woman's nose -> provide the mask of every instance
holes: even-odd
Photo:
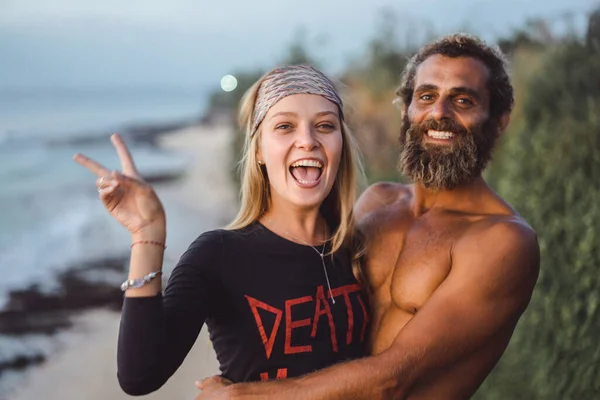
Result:
[[[296,132],[297,137],[295,143],[296,147],[301,148],[307,151],[311,151],[320,145],[316,137],[316,133],[314,129],[309,124],[303,124],[299,126]]]

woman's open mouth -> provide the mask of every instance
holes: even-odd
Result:
[[[289,169],[290,173],[299,186],[305,188],[311,188],[316,186],[320,181],[323,170],[323,164],[320,160],[314,159],[302,159],[296,161],[290,165]]]

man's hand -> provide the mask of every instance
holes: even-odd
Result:
[[[219,375],[216,375],[211,377],[206,378],[201,381],[196,381],[195,386],[202,391],[194,400],[223,400],[230,399],[228,387],[233,384],[231,381]]]

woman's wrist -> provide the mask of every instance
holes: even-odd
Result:
[[[151,242],[162,243],[164,246],[166,243],[166,227],[164,222],[158,222],[144,227],[131,235],[132,243],[139,242]]]

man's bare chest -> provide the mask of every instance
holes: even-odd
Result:
[[[452,261],[452,249],[455,236],[442,227],[435,229],[430,229],[418,227],[414,227],[407,232],[393,269],[389,287],[391,299],[395,306],[410,313],[416,313],[426,302],[447,277],[451,269]]]
[[[434,221],[425,219],[417,221],[408,221],[403,224],[402,229],[383,236],[379,243],[386,248],[374,254],[369,261],[373,270],[373,274],[368,274],[371,279],[375,302],[386,303],[391,306],[413,314],[419,310],[449,275],[452,265],[452,255],[453,247],[464,231],[464,224],[444,220]]]

